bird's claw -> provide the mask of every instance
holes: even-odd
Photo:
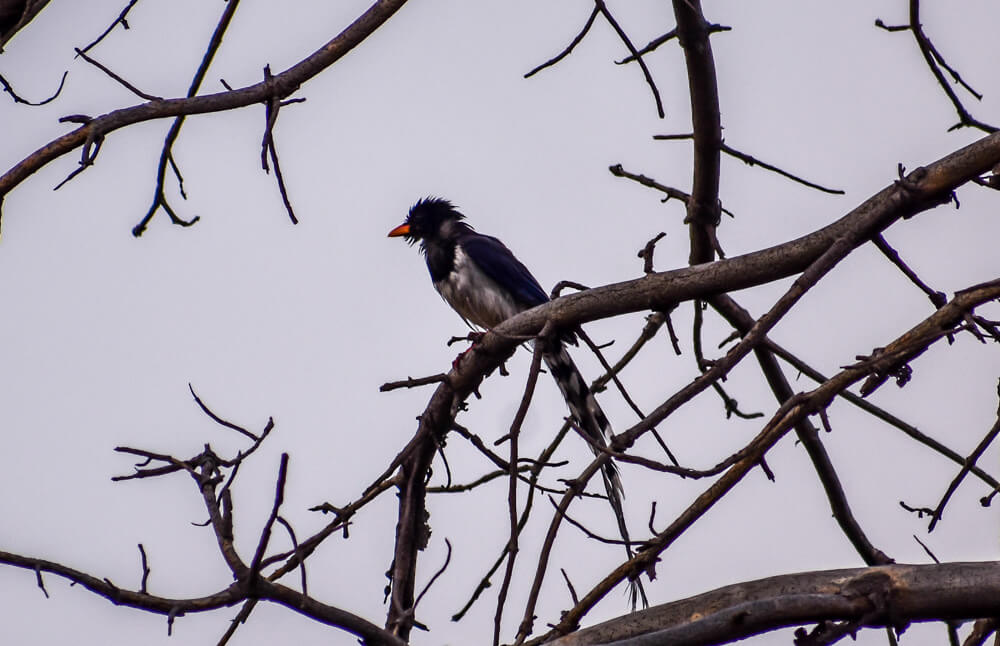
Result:
[[[471,351],[475,348],[476,344],[480,342],[486,333],[479,331],[471,331],[464,337],[452,337],[448,342],[449,346],[456,342],[465,341],[469,341],[471,345],[454,359],[452,363],[452,368],[457,369],[463,358]]]

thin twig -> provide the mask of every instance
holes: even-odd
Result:
[[[102,41],[120,23],[125,31],[130,28],[126,18],[130,10],[137,4],[138,0],[130,0],[128,4],[119,15],[96,39],[86,46],[76,51],[84,54]]]
[[[46,589],[42,575],[42,571],[38,564],[35,564],[34,570],[36,577],[36,582],[37,586],[43,593],[46,599],[50,598],[50,596]]]
[[[644,418],[645,414],[634,401],[618,377],[621,368],[617,365],[624,365],[621,361],[613,368],[608,362],[599,348],[581,328],[577,333],[584,341],[596,356],[604,369],[607,376],[614,382],[620,393],[630,407],[637,415],[640,419]],[[678,465],[677,460],[666,444],[658,430],[654,427],[650,431],[664,452],[675,465]]]
[[[178,181],[178,186],[181,198],[188,199],[183,187],[183,179],[173,155],[172,148],[178,137],[186,116],[182,114],[174,119],[164,139],[157,170],[153,201],[143,218],[132,228],[132,234],[136,237],[140,237],[159,208],[163,209],[170,219],[171,223],[183,227],[189,227],[199,221],[200,216],[196,215],[190,219],[186,220],[178,216],[166,199],[165,188],[166,167],[168,162]],[[224,35],[230,24],[233,16],[239,5],[239,0],[228,0],[207,47],[201,62],[193,77],[186,96],[190,98],[195,96],[200,88],[210,65],[222,43]]]
[[[703,311],[705,306],[701,300],[693,301],[694,310],[692,339],[693,351],[699,371],[703,373],[711,367],[712,363],[704,357],[702,341]],[[737,400],[729,395],[727,391],[716,381],[712,386],[714,390],[723,402],[726,418],[730,418],[734,415],[742,419],[752,419],[763,417],[763,412],[745,413],[741,411]]]
[[[639,56],[652,52],[662,45],[677,37],[677,30],[673,29],[652,40],[637,52]],[[716,24],[712,24],[707,27],[708,32],[712,33],[730,31],[731,27]],[[620,65],[629,63],[635,61],[637,56],[630,55],[615,63]]]
[[[720,151],[742,161],[749,166],[757,166],[780,175],[795,182],[820,191],[831,194],[844,194],[844,190],[828,188],[807,180],[736,149],[730,146],[723,141],[720,145]],[[654,135],[653,140],[670,141],[693,139],[694,134],[689,133],[685,134]]]
[[[657,182],[653,179],[641,174],[635,174],[624,170],[621,164],[615,164],[609,167],[609,171],[615,176],[630,179],[638,183],[662,192],[667,196],[660,201],[665,203],[671,198],[682,202],[687,205],[691,198],[690,194],[676,188],[663,185]],[[732,217],[735,217],[733,213],[726,208],[720,207],[722,212]]]
[[[75,50],[78,56],[82,58],[87,62],[96,67],[124,87],[141,98],[151,102],[160,101],[164,101],[163,97],[150,94],[142,91],[127,81],[99,62],[85,54],[83,50],[77,48]]]
[[[580,522],[567,515],[564,518],[569,524],[579,529],[587,537],[600,543],[610,545],[626,545],[625,541],[621,539],[611,539],[597,534],[589,529]],[[556,513],[559,513],[559,506],[550,495],[548,499]]]
[[[622,27],[618,23],[608,9],[604,0],[595,0],[595,6],[599,10],[615,31],[632,56],[635,58],[641,69],[646,82],[652,92],[656,106],[658,116],[662,119],[665,115],[663,106],[659,91],[645,62],[641,54],[634,46]]]
[[[659,232],[654,238],[650,239],[643,248],[637,253],[637,257],[643,259],[643,272],[646,274],[654,273],[653,260],[655,250],[655,246],[657,242],[666,236],[666,232]]]
[[[409,377],[404,380],[383,383],[379,388],[379,392],[387,392],[402,388],[412,388],[430,384],[446,382],[448,376],[444,373],[438,373],[438,374],[420,378],[415,378]]]
[[[551,457],[558,448],[570,429],[570,423],[566,422],[535,460],[530,479],[527,497],[518,524],[518,533],[522,532],[530,516],[537,487],[536,483],[543,465],[547,464]],[[505,562],[510,542],[505,542],[504,546],[492,565],[480,580],[470,597],[463,607],[452,616],[453,621],[460,621],[489,587],[493,576]]]
[[[896,250],[888,244],[883,235],[879,234],[871,239],[876,247],[895,265],[903,272],[905,276],[926,294],[936,308],[942,307],[947,301],[947,297],[943,292],[935,291],[925,284],[917,275],[901,258]]]
[[[282,173],[276,148],[273,131],[280,108],[290,101],[281,102],[276,97],[265,102],[265,129],[262,141],[262,148],[261,157],[263,170],[269,173],[268,157],[274,169],[275,176],[281,197],[287,213],[292,224],[297,224],[298,220],[291,205]],[[270,83],[274,80],[268,64],[264,68],[264,83]]]
[[[630,54],[624,58],[614,63],[621,65],[633,62],[640,59],[638,58],[655,50],[660,46],[668,42],[673,39],[677,38],[677,29],[672,29],[667,32],[653,39],[634,54]]]
[[[841,189],[836,189],[828,188],[797,176],[776,166],[760,160],[750,155],[737,150],[723,142],[719,145],[721,151],[751,166],[756,165],[766,170],[773,172],[802,185],[830,194],[844,195],[845,191]]]
[[[285,528],[289,535],[293,548],[293,552],[298,552],[299,546],[294,530],[289,522],[279,515],[275,520]],[[299,562],[298,566],[300,571],[300,581],[303,595],[308,597],[307,574],[304,559]]]
[[[12,85],[0,74],[0,84],[5,92],[9,94],[14,102],[36,107],[44,105],[52,101],[58,97],[64,86],[69,71],[64,71],[57,89],[52,95],[47,98],[37,102],[33,102],[23,98],[15,92]]]
[[[550,321],[543,327],[533,349],[532,359],[521,401],[513,419],[507,436],[510,440],[508,500],[509,535],[506,549],[507,555],[507,562],[494,616],[494,627],[493,642],[494,646],[499,645],[502,616],[513,575],[514,566],[518,552],[519,522],[517,507],[517,486],[518,440],[520,431],[534,393],[545,347],[553,330],[553,326]]]
[[[143,545],[139,542],[138,547],[141,558],[142,576],[141,578],[140,593],[145,594],[147,593],[147,585],[149,576],[151,571],[149,567],[146,553]]]
[[[284,488],[287,475],[288,453],[282,453],[280,460],[279,470],[275,488],[274,500],[270,515],[263,529],[252,561],[249,570],[249,580],[253,581],[259,574],[262,561],[270,539],[272,528],[278,517],[278,513],[284,498]]]
[[[898,417],[862,398],[846,390],[838,393],[839,397],[880,420],[901,431],[911,438],[944,456],[953,462],[960,465],[964,464],[964,457]],[[765,342],[768,349],[791,366],[817,383],[823,383],[828,379],[824,374],[816,370],[783,347],[769,339]],[[996,491],[1000,489],[1000,482],[977,466],[973,466],[971,472]]]
[[[439,577],[445,572],[450,563],[452,552],[452,546],[449,540],[445,537],[445,542],[447,550],[445,561],[441,566],[428,581],[424,588],[418,595],[414,603],[414,610]]]
[[[257,435],[242,427],[219,417],[207,407],[193,389],[193,385],[189,382],[189,389],[196,402],[203,412],[218,424],[236,431],[256,441],[260,439]]]
[[[927,66],[948,98],[959,117],[959,122],[948,129],[953,130],[963,127],[973,127],[989,133],[996,132],[996,127],[978,120],[971,115],[950,85],[941,70],[942,66],[951,75],[953,79],[974,96],[979,101],[983,96],[977,92],[967,83],[962,79],[958,72],[946,63],[943,57],[926,34],[920,20],[920,5],[919,0],[909,0],[909,24],[902,26],[887,26],[880,19],[875,21],[875,25],[889,32],[910,31],[914,38]]]
[[[938,505],[933,512],[928,528],[929,533],[942,518],[944,509],[951,497],[977,461],[1000,433],[1000,405],[998,405],[997,414],[997,420],[981,441],[965,460],[959,472],[951,482]],[[998,382],[997,393],[1000,398],[1000,382]]]
[[[554,57],[543,63],[537,66],[523,76],[528,78],[534,75],[541,70],[554,65],[570,54],[573,50],[584,38],[592,26],[599,12],[598,8],[595,6],[583,27],[566,48]]]
[[[236,617],[232,619],[228,628],[217,643],[217,646],[226,646],[238,627],[246,622],[255,607],[257,603],[257,599],[249,599],[244,603]]]

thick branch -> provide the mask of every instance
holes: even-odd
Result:
[[[694,146],[693,181],[691,197],[687,204],[687,220],[691,242],[689,262],[695,264],[711,261],[719,248],[715,231],[719,222],[720,151],[722,131],[716,71],[710,40],[711,25],[705,20],[700,0],[672,0],[679,41],[684,51],[690,94]]]
[[[771,630],[827,620],[852,620],[866,617],[868,626],[905,626],[908,622],[948,619],[969,619],[1000,614],[1000,562],[917,565],[889,565],[880,567],[810,572],[778,576],[736,584],[682,600],[650,608],[579,631],[550,643],[554,646],[583,646],[626,643],[630,646],[651,646],[655,644],[714,644],[730,642]],[[873,613],[879,601],[890,601],[880,612]]]
[[[583,323],[637,311],[666,309],[678,302],[751,287],[794,275],[804,270],[839,238],[848,235],[858,246],[899,220],[941,204],[948,200],[953,190],[1000,162],[1000,133],[986,137],[927,166],[916,169],[904,180],[893,183],[832,224],[795,240],[733,258],[669,271],[650,274],[638,279],[612,284],[565,296],[512,318],[484,337],[473,356],[484,357],[496,351],[513,347],[519,338],[536,334],[547,320],[553,320],[558,329],[567,329]],[[463,363],[461,374],[473,377],[473,372],[495,368],[497,361],[493,359],[481,363],[477,360]],[[454,384],[460,392],[472,384],[460,379]]]
[[[400,465],[399,503],[395,545],[390,576],[391,593],[386,628],[407,642],[414,621],[412,611],[415,599],[417,553],[426,546],[428,538],[426,499],[427,473],[440,440],[451,427],[453,421],[451,389],[444,382],[436,391],[426,411],[421,417],[417,435],[421,440],[414,450]]]

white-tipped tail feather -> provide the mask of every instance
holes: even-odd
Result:
[[[552,344],[559,346],[544,352],[543,357],[564,398],[577,425],[596,446],[607,446],[608,439],[612,434],[612,429],[609,421],[590,390],[588,385],[563,344],[557,341]],[[602,467],[601,473],[608,499],[615,515],[619,531],[629,558],[634,556],[624,514],[622,501],[624,492],[617,466],[609,459]],[[636,577],[630,588],[631,602],[634,609],[640,596],[644,607],[648,605],[645,593],[640,581]],[[596,455],[600,455],[600,450],[592,446]]]

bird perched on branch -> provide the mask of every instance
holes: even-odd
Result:
[[[500,240],[477,232],[464,221],[465,217],[448,200],[429,197],[418,201],[412,206],[404,223],[391,230],[388,237],[403,237],[411,244],[419,242],[434,286],[447,303],[471,326],[488,330],[517,314],[549,301],[548,296],[531,273]],[[605,446],[612,431],[607,418],[566,349],[564,342],[576,343],[572,330],[562,330],[558,339],[549,342],[543,349],[543,358],[565,399],[576,425],[598,446]],[[618,470],[613,462],[607,461],[601,469],[607,494],[629,557],[633,555],[622,508],[623,491]],[[646,606],[645,594],[637,578],[632,593],[633,607],[638,593]]]

